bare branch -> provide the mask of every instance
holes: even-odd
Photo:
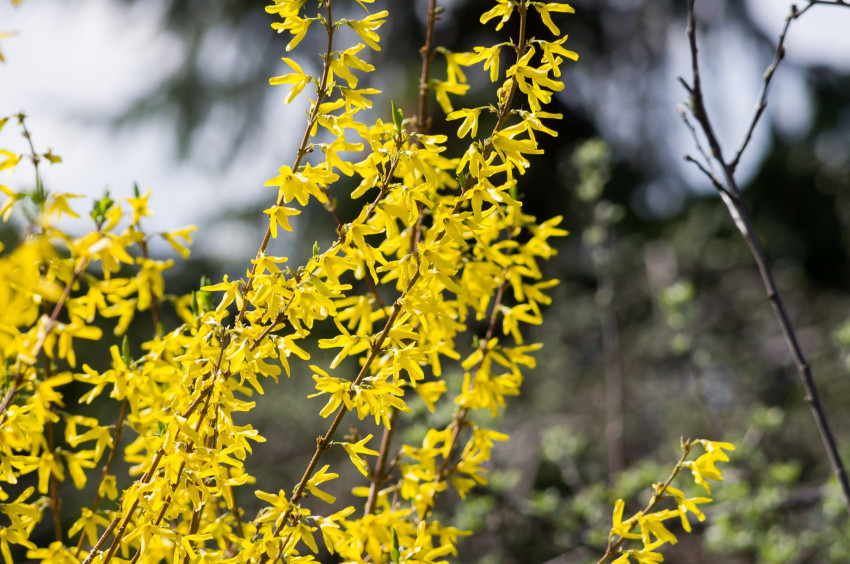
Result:
[[[687,32],[691,54],[693,78],[691,87],[692,111],[709,144],[713,158],[723,173],[723,183],[712,181],[720,193],[747,244],[759,270],[766,293],[800,377],[805,393],[805,398],[809,405],[832,469],[841,486],[846,509],[850,514],[850,486],[844,464],[836,446],[836,442],[820,399],[810,366],[803,352],[783,299],[777,287],[772,270],[745,203],[742,199],[734,174],[740,154],[730,163],[724,162],[720,145],[714,132],[705,107],[699,72],[694,0],[690,0],[688,10],[688,25]],[[780,39],[781,46],[790,21],[798,18],[815,4],[824,4],[846,6],[845,1],[810,0],[808,5],[801,10],[793,8]],[[760,114],[758,110],[749,130],[754,128]],[[746,148],[751,131],[750,130],[739,152]],[[780,47],[776,65],[785,51]],[[764,97],[769,80],[766,75]]]
[[[703,159],[703,163],[697,162],[692,156],[686,156],[684,160],[692,162],[698,166],[709,178],[714,186],[720,190],[726,191],[718,179],[713,167],[713,162],[706,152],[695,128],[689,119],[683,107],[679,106],[678,111],[679,115],[690,132],[697,148],[700,154]]]
[[[800,17],[815,5],[843,7],[850,7],[850,3],[840,0],[811,0],[804,8],[799,9],[796,5],[792,5],[789,15],[785,18],[785,23],[778,39],[774,58],[763,74],[763,87],[752,118],[742,141],[729,165],[732,171],[736,170],[742,155],[751,140],[754,131],[767,106],[767,97],[770,84],[775,73],[785,54],[785,42],[788,31],[792,22]]]
[[[684,158],[685,161],[692,163],[705,175],[716,189],[722,193],[727,194],[726,189],[720,182],[713,173],[709,170],[700,162],[694,158],[690,155],[686,155]]]

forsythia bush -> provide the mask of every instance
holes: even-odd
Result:
[[[7,198],[0,211],[4,220],[21,211],[28,227],[17,245],[0,255],[0,499],[0,551],[9,563],[15,550],[32,560],[55,562],[312,562],[323,549],[348,562],[437,562],[452,554],[461,531],[431,515],[437,495],[451,488],[463,497],[477,484],[486,484],[486,465],[494,444],[508,436],[475,423],[475,411],[498,415],[507,397],[519,394],[523,369],[534,367],[538,345],[523,342],[522,324],[538,324],[556,281],[543,279],[538,262],[555,254],[548,239],[566,234],[558,217],[540,222],[522,211],[516,186],[538,149],[537,135],[557,135],[548,122],[559,117],[542,109],[561,88],[561,64],[575,58],[553,17],[574,11],[566,4],[525,0],[500,0],[480,18],[500,30],[510,21],[517,35],[467,53],[454,53],[430,43],[437,10],[431,2],[417,116],[405,116],[393,104],[385,113],[371,108],[378,90],[359,84],[370,71],[368,49],[381,49],[379,31],[390,13],[370,10],[372,0],[357,0],[365,11],[358,19],[336,18],[332,0],[277,0],[265,10],[277,19],[271,27],[292,34],[286,50],[294,49],[308,32],[327,35],[320,76],[309,76],[294,59],[283,58],[291,73],[270,79],[273,85],[287,85],[286,102],[310,95],[308,117],[295,158],[265,184],[274,190],[274,203],[264,211],[269,227],[245,278],[206,285],[188,296],[166,295],[162,273],[174,264],[149,256],[150,238],[163,237],[185,258],[191,239],[191,227],[153,235],[144,231],[148,192],[120,201],[100,198],[86,218],[74,206],[75,195],[51,192],[43,185],[39,167],[60,157],[37,150],[23,113],[2,119],[3,134],[18,126],[29,144],[29,155],[0,149],[0,170],[13,170],[28,158],[34,169],[35,189],[18,193],[0,185]],[[255,404],[247,399],[282,375],[315,380],[316,410],[330,422],[298,484],[255,484],[242,463],[264,439],[247,421]],[[270,242],[292,230],[289,218],[318,202],[338,221],[337,239],[298,267],[266,252]],[[76,360],[75,344],[102,338],[103,319],[112,319],[119,336],[141,310],[153,313],[155,333],[134,359],[127,343],[109,348],[110,368],[102,372]],[[444,428],[431,428],[421,444],[393,445],[393,432],[417,400],[433,411],[436,402],[454,402],[455,416]],[[497,91],[489,106],[454,108],[469,86],[463,67],[482,66]],[[362,474],[362,507],[338,506],[323,484],[353,470]],[[109,399],[120,407],[116,422],[86,416],[62,394],[71,385],[85,388],[80,404]],[[334,328],[336,336],[318,341],[320,347],[339,351],[329,365],[309,364],[310,356],[301,346],[318,326]],[[460,121],[456,139],[428,134],[428,100],[433,94],[448,119]],[[95,483],[96,494],[88,507],[62,507],[57,483],[70,479],[78,489]],[[374,420],[384,435],[340,438],[339,426],[354,417]],[[30,539],[35,527],[52,515],[56,542],[40,547]],[[266,505],[254,516],[239,508],[234,491],[247,489]],[[622,502],[618,503],[612,535],[633,538],[632,527],[648,516],[622,521]],[[354,467],[330,468],[322,459],[330,449],[342,449]],[[448,365],[461,367],[463,387],[450,393],[442,374]],[[337,208],[341,197],[360,203],[360,214],[346,222]],[[87,226],[84,236],[70,236],[56,221],[64,216]],[[160,310],[172,306],[184,322],[179,327],[162,327]],[[684,499],[668,486],[682,517],[703,499]],[[430,77],[434,53],[446,59],[446,78]],[[530,18],[540,18],[551,37],[528,35]],[[115,475],[116,456],[130,464],[129,476]],[[353,44],[339,44],[341,28],[353,29]],[[351,194],[342,193],[342,175],[354,179]],[[309,495],[324,502],[311,510],[301,504]],[[453,155],[447,150],[468,136],[465,150]],[[720,478],[697,465],[693,475]],[[74,524],[65,532],[60,525],[71,513]]]

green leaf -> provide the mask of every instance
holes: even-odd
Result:
[[[403,114],[401,110],[397,107],[393,101],[391,101],[391,106],[393,121],[398,135],[401,135],[402,131],[403,118]]]
[[[399,564],[401,554],[399,541],[396,529],[394,527],[392,530],[392,549],[391,554],[392,560],[395,564]]]

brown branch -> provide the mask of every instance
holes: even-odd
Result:
[[[428,104],[430,92],[430,70],[434,52],[434,30],[438,15],[442,9],[437,9],[436,0],[429,0],[426,25],[425,43],[420,49],[422,61],[420,78],[418,111],[416,123],[416,132],[423,135],[430,129],[431,121],[428,111]],[[416,255],[421,235],[421,227],[425,217],[425,208],[422,202],[417,201],[417,218],[411,229],[409,251],[411,255]]]
[[[435,476],[434,483],[435,485],[448,479],[451,472],[450,466],[452,457],[457,448],[461,430],[467,425],[467,418],[470,408],[464,407],[457,411],[453,420],[449,425],[452,430],[449,446],[440,467]],[[501,304],[508,282],[506,278],[500,285],[497,291],[490,317],[488,328],[483,341],[482,352],[482,357],[475,369],[477,371],[484,361],[490,349],[488,344],[495,332]],[[433,500],[437,493],[436,489],[432,489],[430,494],[432,502],[427,511],[433,506]],[[471,387],[473,379],[470,379]]]
[[[702,129],[711,148],[713,157],[722,170],[724,191],[720,192],[727,207],[748,246],[757,266],[767,295],[804,388],[805,398],[809,405],[832,469],[841,487],[846,510],[850,513],[850,483],[826,414],[821,402],[811,368],[803,352],[783,299],[777,287],[772,270],[747,208],[741,196],[734,174],[734,166],[737,162],[738,156],[729,164],[723,159],[720,145],[715,135],[705,107],[700,79],[694,5],[694,0],[690,0],[688,10],[688,25],[687,32],[691,55],[693,79],[689,89],[693,102],[692,113]],[[843,2],[810,1],[804,10],[793,8],[781,37],[782,42],[789,23],[815,4],[848,5]],[[745,149],[747,136],[741,148]],[[780,56],[774,63],[779,64]]]
[[[416,129],[421,134],[427,133],[430,125],[430,120],[428,114],[428,103],[430,88],[429,83],[431,62],[433,58],[434,51],[433,34],[438,12],[436,5],[436,0],[429,0],[427,17],[425,43],[420,50],[422,61],[419,89],[419,100]]]
[[[235,506],[230,511],[234,517],[236,522],[236,527],[239,538],[245,538],[245,534],[243,524],[241,518],[241,514],[242,512],[236,500],[236,492],[233,486],[228,485],[229,490]],[[228,465],[225,469],[228,479],[231,479],[231,469]],[[229,539],[227,542],[230,543]]]
[[[398,409],[392,408],[389,425],[384,428],[380,449],[377,461],[371,477],[370,489],[365,508],[365,516],[373,513],[378,499],[378,495],[381,487],[388,477],[388,473],[386,470],[386,465],[391,448],[393,437],[396,427],[396,423],[398,416]]]

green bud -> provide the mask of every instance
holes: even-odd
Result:
[[[109,195],[108,189],[101,198],[95,201],[90,216],[99,228],[106,220],[106,214],[113,206],[115,202]]]
[[[126,333],[123,338],[122,345],[122,361],[124,362],[125,366],[129,367],[131,362],[129,343]]]

